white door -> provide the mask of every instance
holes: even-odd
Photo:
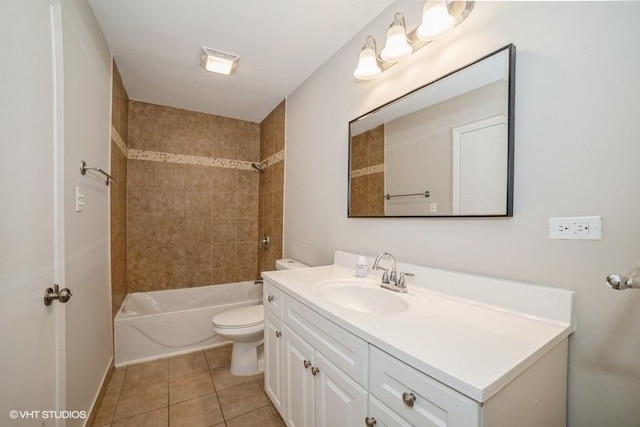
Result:
[[[454,215],[505,215],[507,206],[508,140],[506,119],[502,114],[494,117],[458,127],[453,129],[453,151],[452,180],[453,192],[452,209]]]
[[[285,420],[288,427],[312,427],[314,422],[315,403],[314,378],[312,372],[314,368],[314,349],[305,341],[296,334],[290,328],[285,327],[284,335],[285,341],[285,388],[286,392],[285,403]]]
[[[367,413],[367,391],[361,387],[317,352],[315,365],[317,370],[316,381],[316,427],[353,426],[364,426]]]
[[[60,303],[44,306],[44,291],[57,280],[57,267],[61,261],[58,257],[56,233],[57,210],[56,137],[58,133],[54,96],[55,92],[51,20],[59,11],[59,7],[44,0],[21,1],[0,0],[0,46],[2,53],[0,72],[0,219],[0,324],[2,345],[0,369],[2,381],[0,389],[0,425],[41,426],[56,426],[56,419],[41,412],[60,409],[59,396],[63,396],[58,382],[60,362],[56,354],[63,354],[64,339],[56,324],[61,318]]]

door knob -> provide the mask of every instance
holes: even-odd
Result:
[[[59,289],[59,286],[55,283],[53,288],[46,288],[44,296],[44,305],[49,306],[55,299],[62,303],[65,303],[69,301],[72,295],[71,291],[67,288]]]

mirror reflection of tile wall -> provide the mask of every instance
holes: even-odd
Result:
[[[384,160],[384,125],[379,126],[351,137],[350,170],[350,216],[384,216]]]

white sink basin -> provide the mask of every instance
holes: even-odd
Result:
[[[369,281],[365,282],[342,280],[331,280],[318,283],[315,287],[316,292],[320,297],[333,304],[344,308],[359,312],[377,314],[396,314],[407,310],[409,305],[400,295],[379,287],[379,285]]]

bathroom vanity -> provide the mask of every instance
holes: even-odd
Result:
[[[562,426],[566,424],[567,341],[574,329],[575,293],[566,290],[398,263],[398,271],[414,273],[405,295],[381,288],[379,274],[356,279],[354,269],[358,255],[337,251],[334,265],[297,270],[264,273],[265,339],[265,389],[288,426],[453,426],[457,427]]]

